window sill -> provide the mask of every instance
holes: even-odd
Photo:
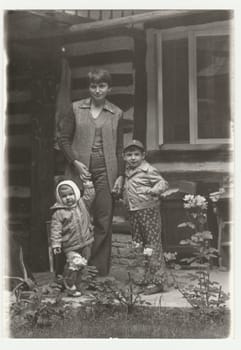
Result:
[[[232,156],[233,150],[233,146],[230,144],[197,144],[193,145],[189,144],[167,144],[160,146],[158,150],[149,150],[147,153],[147,159],[150,163],[161,162],[208,162],[215,162],[219,161],[224,162],[230,162]]]
[[[216,151],[214,150],[221,151],[233,151],[233,144],[231,143],[227,144],[164,144],[160,146],[159,145],[159,150],[164,151],[211,151]]]

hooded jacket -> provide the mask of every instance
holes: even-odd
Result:
[[[54,248],[61,247],[65,253],[77,250],[86,246],[92,243],[94,239],[93,235],[93,231],[90,219],[90,215],[87,209],[86,205],[84,201],[81,197],[79,189],[73,181],[67,180],[59,183],[56,189],[56,198],[57,202],[50,208],[53,212],[51,222],[50,237],[51,247]],[[61,198],[59,194],[59,189],[61,185],[66,185],[70,186],[73,190],[75,194],[76,199],[76,203],[72,206],[67,206],[63,204]]]

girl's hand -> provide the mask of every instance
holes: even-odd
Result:
[[[91,179],[91,175],[87,167],[81,162],[77,160],[75,160],[74,163],[74,165],[78,172],[82,181],[84,182],[89,180]]]
[[[59,247],[55,247],[57,248],[53,248],[53,254],[56,255],[61,253],[61,248]]]

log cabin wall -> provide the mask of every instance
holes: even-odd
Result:
[[[31,72],[27,70],[23,71],[10,66],[8,77],[8,100],[7,113],[5,121],[5,133],[7,137],[6,152],[5,175],[8,197],[7,196],[8,219],[8,226],[10,262],[10,274],[14,271],[18,265],[16,256],[17,250],[16,242],[21,243],[25,252],[29,251],[30,228],[31,218],[31,135],[32,129],[31,116]]]
[[[7,137],[5,165],[5,174],[7,189],[7,211],[8,228],[7,233],[9,248],[9,267],[8,274],[13,275],[18,275],[23,273],[20,262],[19,247],[22,247],[25,265],[35,271],[46,271],[48,267],[48,250],[46,226],[46,221],[49,217],[49,208],[52,204],[54,195],[53,182],[54,175],[53,146],[54,116],[55,111],[56,83],[55,70],[51,63],[41,59],[37,61],[27,59],[23,60],[10,53],[9,57],[7,91],[8,104],[6,114],[6,128],[5,132]]]

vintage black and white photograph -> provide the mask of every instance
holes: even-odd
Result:
[[[233,226],[234,172],[234,32],[235,12],[232,8],[220,9],[64,9],[4,9],[5,86],[6,104],[4,131],[4,179],[6,196],[5,251],[3,278],[4,318],[4,336],[13,339],[61,338],[82,339],[229,339],[232,335]]]

